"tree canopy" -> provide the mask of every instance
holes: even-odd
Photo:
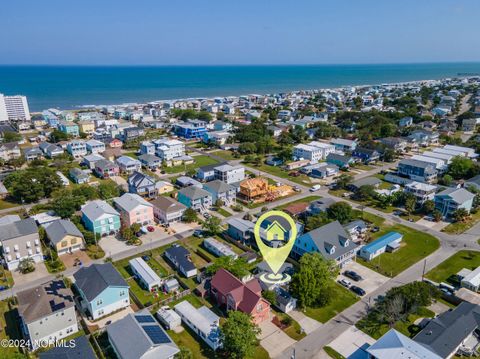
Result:
[[[335,284],[334,279],[338,274],[338,268],[334,261],[324,259],[318,252],[304,254],[301,259],[298,271],[293,275],[290,287],[293,296],[297,298],[302,307],[319,306],[323,306],[329,303],[331,299],[332,287]]]
[[[252,321],[250,316],[240,311],[229,311],[228,316],[224,323],[221,326],[221,339],[223,343],[223,350],[227,353],[229,358],[240,359],[247,357],[251,358],[258,343],[257,336],[260,332],[260,329]]]

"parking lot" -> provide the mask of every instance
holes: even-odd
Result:
[[[380,286],[390,279],[356,262],[351,262],[341,269],[341,273],[337,278],[338,281],[344,279],[350,282],[351,284],[361,288],[368,294],[375,290]],[[363,279],[357,282],[352,279],[346,277],[342,274],[347,270],[353,271],[360,275]]]

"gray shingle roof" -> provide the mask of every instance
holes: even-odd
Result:
[[[196,268],[194,264],[189,260],[190,253],[187,249],[179,245],[173,245],[173,246],[169,248],[165,251],[170,257],[175,259],[178,264],[187,272]]]
[[[19,305],[18,308],[19,313],[24,319],[27,324],[56,312],[74,306],[73,294],[71,290],[67,288],[62,280],[54,280],[46,283],[34,288],[19,292],[17,295]]]
[[[311,239],[315,244],[323,257],[329,259],[335,259],[356,248],[357,246],[353,241],[349,240],[350,238],[346,231],[338,221],[335,221],[311,231],[298,238],[306,237]],[[334,246],[336,251],[331,255],[328,251]],[[342,244],[348,239],[348,244],[346,247]]]
[[[115,205],[129,212],[133,210],[138,206],[141,205],[149,207],[153,206],[143,198],[138,195],[139,194],[130,193],[126,193],[120,197],[115,198],[114,201]]]
[[[462,204],[467,201],[472,200],[475,196],[474,194],[470,192],[463,188],[447,188],[447,189],[437,194],[437,196],[449,196],[452,200],[458,204]]]
[[[45,352],[39,354],[39,359],[97,359],[95,354],[85,335],[73,339],[75,346],[61,346],[55,347]]]
[[[124,287],[128,288],[128,284],[111,263],[107,263],[103,264],[93,264],[88,267],[84,267],[75,273],[74,272],[75,284],[83,292],[88,301],[92,301],[103,291],[110,286],[115,287]]]
[[[160,196],[154,200],[153,199],[150,203],[157,208],[163,212],[168,213],[176,212],[181,210],[185,210],[186,206],[178,202],[171,198],[163,196]]]
[[[223,193],[233,189],[233,187],[226,183],[222,181],[218,180],[215,180],[208,182],[205,184],[204,185],[205,188],[208,188],[212,190],[216,193]]]
[[[414,340],[443,358],[448,357],[476,328],[480,326],[480,306],[467,302],[462,302],[458,307],[451,311],[448,311],[431,320],[423,330],[415,336]]]
[[[191,186],[182,189],[178,192],[193,200],[206,197],[211,195],[209,192],[203,189],[199,188],[195,186]]]
[[[62,220],[57,220],[50,223],[45,229],[47,235],[49,239],[52,243],[56,244],[63,240],[65,236],[69,235],[83,238],[82,234],[72,221],[66,220],[60,219]]]
[[[29,218],[23,220],[0,226],[0,241],[7,240],[24,236],[39,232],[38,231],[37,226],[33,218]]]
[[[103,201],[99,200],[95,200],[88,203],[83,207],[81,211],[91,220],[93,221],[97,219],[106,213],[108,214],[115,215],[119,216],[119,213],[111,206],[107,203]]]

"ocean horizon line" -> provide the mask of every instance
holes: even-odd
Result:
[[[328,66],[326,67],[337,66],[382,66],[405,65],[433,65],[476,64],[480,64],[480,60],[466,61],[433,61],[393,62],[385,62],[345,63],[313,63],[271,64],[265,63],[253,64],[61,64],[63,63],[55,64],[12,64],[8,63],[4,64],[0,63],[0,67],[88,67],[154,67],[317,67]]]

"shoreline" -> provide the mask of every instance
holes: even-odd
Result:
[[[176,98],[168,99],[161,99],[143,102],[129,102],[112,104],[84,105],[78,105],[72,109],[63,109],[55,108],[64,111],[80,111],[86,109],[96,109],[96,110],[107,107],[117,107],[140,106],[159,103],[178,102],[184,101],[207,100],[211,100],[217,98],[223,98],[248,96],[252,96],[256,95],[263,96],[273,95],[284,92],[291,94],[303,92],[338,91],[350,87],[362,88],[376,86],[395,86],[418,85],[430,82],[443,81],[450,79],[470,79],[480,77],[480,75],[469,74],[469,75],[454,77],[447,77],[435,79],[427,79],[407,81],[387,83],[365,84],[348,84],[337,87],[331,87],[308,89],[304,89],[285,91],[266,93],[261,93],[261,94],[253,92],[247,94],[229,95],[222,96],[222,95],[199,97]]]
[[[65,110],[81,110],[106,106],[120,106],[199,99],[237,97],[247,94],[273,94],[336,90],[340,88],[391,85],[399,86],[410,83],[423,83],[450,78],[466,78],[480,76],[480,61],[469,63],[438,63],[355,65],[342,64],[334,65],[255,65],[235,66],[231,65],[217,66],[131,66],[127,67],[113,66],[90,66],[86,67],[64,66],[0,66],[0,92],[9,95],[21,94],[27,96],[31,111],[37,113],[49,108]]]

